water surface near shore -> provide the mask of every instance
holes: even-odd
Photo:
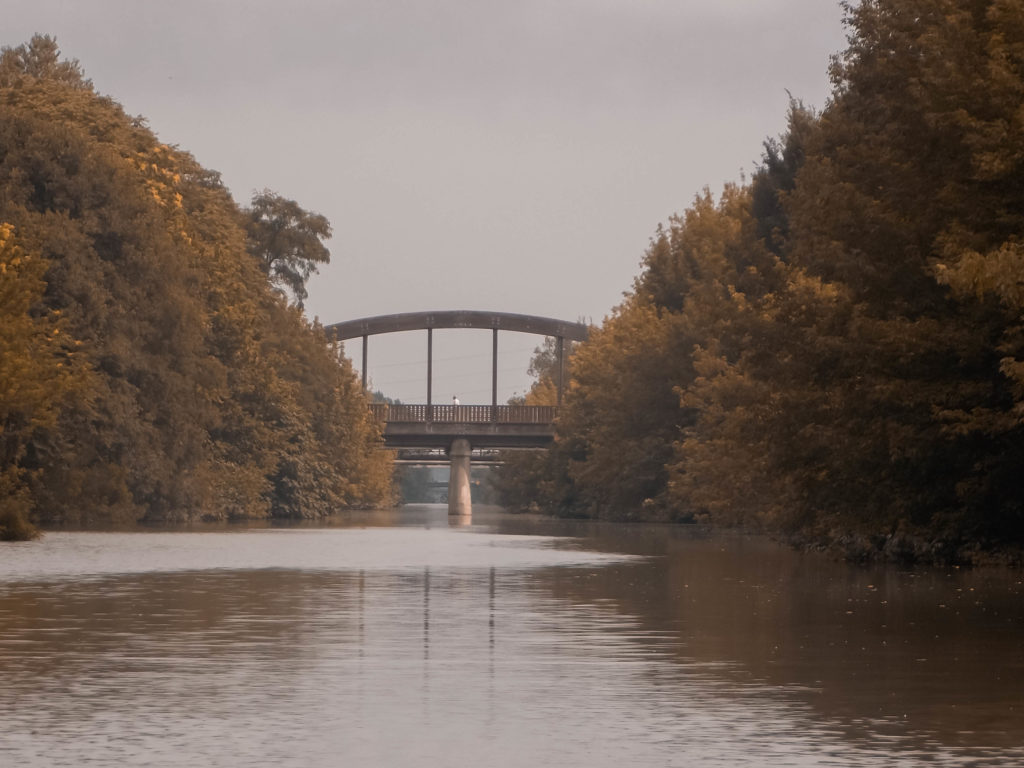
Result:
[[[761,538],[681,527],[598,524],[478,513],[470,526],[451,525],[443,507],[421,506],[347,516],[333,525],[174,532],[55,532],[35,542],[0,546],[0,765],[37,766],[449,766],[930,765],[1024,765],[1024,589],[1019,571],[857,567],[791,551]]]

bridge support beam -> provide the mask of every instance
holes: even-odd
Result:
[[[449,450],[450,468],[448,495],[448,510],[450,516],[468,516],[472,514],[472,507],[470,481],[470,468],[471,446],[468,440],[463,438],[459,438],[454,440]]]

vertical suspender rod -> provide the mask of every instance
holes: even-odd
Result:
[[[564,344],[564,337],[558,336],[556,348],[557,352],[558,382],[557,395],[557,405],[561,406],[563,398],[564,383],[565,375]]]
[[[361,369],[362,375],[362,386],[364,391],[367,389],[367,378],[368,336],[363,334],[362,339],[362,365]]]
[[[427,365],[427,422],[433,421],[432,416],[432,328],[427,328],[427,352],[428,356]]]
[[[492,405],[491,418],[492,422],[497,421],[497,382],[498,360],[498,328],[493,328],[492,353]]]

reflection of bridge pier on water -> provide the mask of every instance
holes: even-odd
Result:
[[[426,566],[423,571],[422,582],[422,637],[423,685],[424,704],[429,708],[431,693],[430,689],[431,667],[431,634],[432,630],[431,605],[431,591],[451,592],[453,586],[444,583],[443,573],[440,586],[432,583],[431,566]],[[489,712],[488,722],[492,720],[494,708],[495,674],[497,585],[496,569],[493,565],[489,567],[488,580],[487,623],[487,642],[488,652],[487,673],[488,687],[486,700]],[[439,645],[440,653],[434,653],[438,657],[434,661],[443,661],[446,650],[443,624],[444,604],[442,599],[442,619],[433,623],[440,625],[433,630],[440,630],[441,638]],[[460,624],[459,638],[465,636],[465,624]],[[362,634],[362,617],[360,613],[360,631]],[[480,603],[474,594],[474,604]],[[365,641],[360,634],[360,645]],[[452,653],[449,647],[446,652]],[[472,586],[474,582],[467,582]]]
[[[384,446],[388,448],[445,450],[450,468],[448,499],[449,513],[453,518],[466,519],[472,514],[470,471],[473,450],[485,449],[543,448],[550,444],[554,435],[553,423],[563,396],[565,373],[564,341],[583,341],[589,332],[586,325],[547,318],[516,314],[473,311],[445,311],[409,313],[365,318],[331,325],[326,329],[339,341],[362,337],[362,373],[364,390],[367,382],[368,337],[375,334],[420,330],[427,330],[426,404],[372,404],[371,409],[383,425]],[[432,398],[433,372],[433,330],[454,328],[490,329],[493,334],[491,405],[435,405]],[[556,366],[557,406],[497,405],[498,334],[500,330],[549,336],[556,339]]]

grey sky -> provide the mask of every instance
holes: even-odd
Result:
[[[39,32],[55,35],[65,55],[79,60],[97,88],[146,118],[162,139],[192,152],[203,165],[219,171],[237,199],[244,204],[255,190],[269,187],[332,220],[332,263],[311,281],[307,310],[327,323],[369,315],[428,309],[491,309],[601,322],[628,289],[656,224],[685,209],[704,185],[715,191],[755,165],[764,139],[783,131],[788,92],[819,108],[828,96],[827,57],[844,47],[840,8],[833,0],[526,0],[515,2],[452,0],[180,0],[6,0],[2,44],[17,45]],[[487,332],[452,331],[435,333],[435,399],[490,402],[490,338]],[[425,398],[425,340],[418,334],[371,339],[369,376],[388,393],[414,403]],[[537,338],[501,335],[500,399],[529,385],[524,371]]]

